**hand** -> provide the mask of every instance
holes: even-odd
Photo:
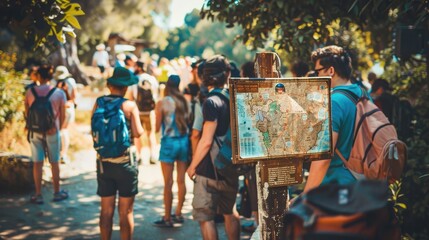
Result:
[[[190,179],[194,181],[195,176],[196,172],[195,174],[196,170],[195,167],[194,167],[191,165],[190,165],[187,170],[187,173],[190,178]]]

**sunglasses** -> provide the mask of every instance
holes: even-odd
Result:
[[[323,68],[315,69],[314,70],[314,75],[317,76],[319,75],[319,71],[330,68],[331,67],[321,67]]]

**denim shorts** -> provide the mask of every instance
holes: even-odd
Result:
[[[45,157],[47,157],[45,153],[45,148],[43,138],[43,134],[37,133],[31,133],[30,136],[30,144],[32,156],[32,160],[35,162],[40,162],[44,161]],[[46,134],[47,151],[49,155],[48,161],[53,162],[53,163],[58,162],[60,158],[61,140],[60,135],[60,131],[57,131],[57,132],[51,135]]]
[[[180,137],[163,137],[161,140],[161,145],[160,150],[159,161],[167,163],[174,163],[175,160],[186,162],[188,159],[189,143],[189,139],[187,135],[186,136]]]

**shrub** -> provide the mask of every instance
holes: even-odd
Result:
[[[24,87],[21,81],[23,79],[22,75],[14,70],[14,65],[16,61],[16,56],[13,54],[8,54],[0,51],[0,94],[1,92],[0,101],[0,132],[4,129],[6,123],[10,122],[15,119],[19,120],[23,119],[24,103]]]

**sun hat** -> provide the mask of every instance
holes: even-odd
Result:
[[[181,79],[180,78],[178,75],[170,75],[168,78],[167,84],[168,86],[178,88],[180,84]]]
[[[60,65],[56,67],[55,71],[53,76],[55,80],[59,80],[64,79],[71,76],[71,75],[68,70],[67,67],[63,66],[64,65]]]
[[[105,50],[105,45],[102,43],[101,43],[96,46],[96,50],[100,51]]]
[[[112,85],[117,86],[128,86],[133,85],[138,83],[138,77],[131,73],[127,68],[121,67],[115,67],[114,69],[113,76],[107,79],[107,82]]]

